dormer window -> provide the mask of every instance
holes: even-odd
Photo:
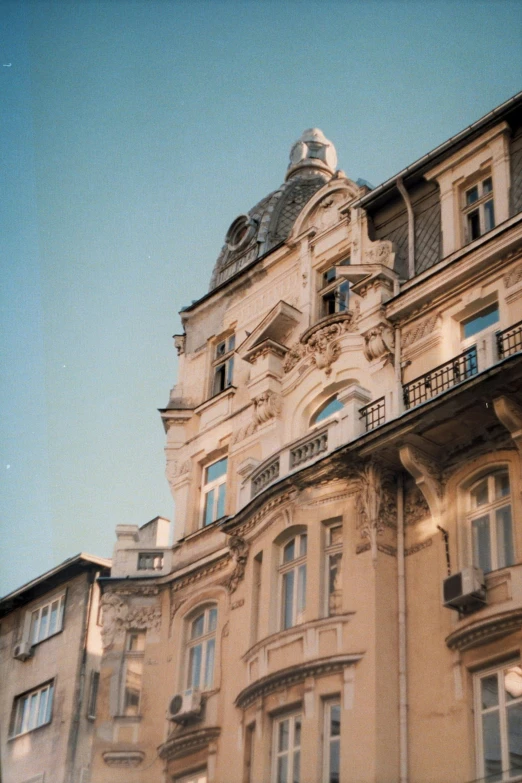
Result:
[[[336,265],[331,266],[321,274],[319,295],[320,299],[319,305],[320,317],[324,317],[338,313],[342,313],[348,311],[349,291],[349,284],[347,280],[343,279],[338,279],[336,273],[336,266],[341,265],[343,266],[351,263],[349,258]]]
[[[235,342],[235,335],[231,335],[227,338],[217,343],[214,350],[213,371],[213,382],[212,395],[216,395],[225,389],[231,386],[233,381],[233,370]]]
[[[493,184],[492,177],[488,176],[464,191],[464,200],[463,213],[465,220],[465,230],[467,241],[470,242],[478,238],[495,227],[495,222],[493,192]]]

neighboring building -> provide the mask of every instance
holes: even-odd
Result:
[[[109,573],[110,561],[86,554],[79,554],[4,597],[0,601],[0,746],[1,753],[0,776],[2,783],[88,783],[101,654],[101,629],[99,614],[99,589],[96,579]]]
[[[117,568],[103,584],[104,646],[92,783],[397,783],[461,783],[474,780],[522,780],[522,481],[522,97],[521,93],[372,191],[336,170],[336,151],[319,130],[307,130],[292,148],[285,184],[232,223],[214,271],[209,292],[181,313],[185,334],[176,337],[181,377],[161,415],[167,432],[167,475],[178,510],[174,546],[167,549],[163,519],[140,528],[119,526],[114,558]]]

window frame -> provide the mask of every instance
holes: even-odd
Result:
[[[490,231],[496,226],[495,215],[495,200],[494,193],[493,178],[491,170],[484,170],[479,172],[471,179],[461,186],[460,200],[461,204],[462,228],[464,244],[468,244],[474,241]],[[470,216],[476,213],[478,216],[478,234],[474,235],[474,232],[470,230]],[[486,213],[486,204],[492,204],[492,225],[487,226]],[[477,198],[470,202],[468,200],[468,195],[477,188]],[[484,191],[484,185],[489,182],[490,186],[490,190]]]
[[[342,713],[340,696],[328,697],[323,702],[323,783],[339,783],[340,778],[341,738],[341,719]],[[332,756],[331,751],[333,743],[338,744],[339,776],[336,781],[332,779]],[[339,732],[336,736],[332,734],[332,708],[338,708],[339,714]]]
[[[505,688],[501,687],[499,680],[503,673],[519,668],[517,675],[520,679],[522,688],[522,672],[519,659],[506,660],[503,664],[482,669],[473,674],[473,689],[475,732],[476,769],[478,777],[485,778],[486,774],[486,766],[484,756],[484,735],[482,718],[486,714],[498,713],[498,719],[502,771],[491,773],[491,780],[507,781],[520,779],[522,769],[511,772],[508,768],[504,769],[504,762],[509,763],[508,726],[508,708],[516,704],[522,704],[522,695],[515,697],[508,702],[505,695]],[[481,690],[481,681],[495,675],[497,679],[498,691],[498,704],[487,707],[482,707]]]
[[[225,455],[214,461],[203,466],[202,475],[201,503],[200,520],[200,527],[205,529],[226,516],[227,487],[228,467],[228,454]],[[225,462],[225,471],[216,478],[211,480],[206,480],[210,469],[221,462]],[[207,497],[213,492],[215,492],[212,503],[213,507],[210,520],[206,522],[207,512]],[[219,515],[220,504],[222,501],[223,514]],[[224,492],[221,500],[221,487],[224,486]]]
[[[27,612],[28,618],[27,639],[33,647],[63,631],[65,613],[66,591],[64,590]],[[51,633],[51,624],[52,608],[54,604],[58,604],[58,611],[56,626]],[[40,637],[42,622],[42,613],[48,608],[48,613],[46,614],[47,622],[45,635]],[[39,638],[34,639],[36,629]],[[35,615],[39,616],[35,623]]]
[[[516,555],[515,527],[513,523],[513,500],[512,483],[508,464],[507,465],[493,466],[477,475],[466,485],[466,530],[470,560],[473,565],[483,570],[485,574],[511,566],[517,562]],[[480,561],[480,542],[474,540],[473,523],[486,517],[488,518],[488,532],[489,536],[488,553],[490,568],[486,568]],[[509,535],[510,541],[505,540],[505,548],[502,558],[499,558],[499,537],[497,513],[505,508],[509,509]],[[472,494],[485,480],[487,484],[487,502],[473,507],[472,500]],[[509,492],[504,495],[495,496],[495,479],[502,475],[507,476]],[[511,562],[509,562],[509,554],[511,554]]]
[[[55,679],[51,679],[35,688],[18,695],[14,697],[9,726],[9,738],[13,739],[26,734],[51,723],[53,715],[53,707],[55,687]],[[27,726],[26,721],[26,714],[28,721],[31,716],[31,699],[35,696],[37,697],[33,714],[38,721],[41,708],[42,693],[46,693],[46,698],[45,703],[43,720],[32,725]],[[27,714],[22,706],[26,702],[29,707]],[[16,730],[18,725],[20,725],[20,729]]]
[[[92,669],[90,677],[86,716],[88,720],[92,721],[96,718],[97,702],[99,690],[100,672]]]
[[[318,272],[318,288],[317,292],[318,306],[318,320],[334,315],[348,312],[350,296],[350,285],[348,280],[337,276],[336,267],[341,266],[348,266],[351,262],[351,257],[349,256],[319,271]],[[334,309],[329,313],[326,305],[327,297],[331,297],[333,292],[333,299],[327,299],[334,302]],[[329,279],[330,272],[334,275]],[[341,296],[341,289],[343,289],[343,293]]]
[[[286,538],[279,545],[278,581],[279,585],[278,594],[279,598],[278,621],[278,629],[283,631],[301,624],[305,622],[307,598],[307,563],[308,553],[307,530],[303,529]],[[292,584],[290,589],[292,602],[290,608],[291,622],[287,625],[287,586],[290,581],[289,574],[292,574]],[[285,552],[292,542],[297,542],[296,549],[299,553],[290,560],[285,560]]]
[[[183,692],[188,693],[196,691],[205,692],[214,690],[217,648],[218,608],[216,602],[198,606],[188,615],[185,621],[186,630],[185,637],[183,680]],[[192,657],[192,651],[201,647],[199,662],[199,675],[197,684],[194,684]],[[193,637],[191,630],[199,617],[203,617],[203,628],[201,634]],[[211,666],[210,674],[208,673],[209,647],[212,649]],[[210,620],[214,613],[214,623]]]
[[[333,617],[342,613],[342,608],[343,588],[342,584],[343,574],[343,519],[341,517],[323,522],[324,528],[324,602],[323,611],[325,617]],[[341,586],[337,590],[331,591],[331,565],[330,567],[331,559],[340,555],[339,579]],[[339,611],[333,612],[330,603],[330,598],[336,591],[339,596]],[[340,529],[341,533],[341,540],[334,543],[331,542],[331,534],[333,529]]]
[[[292,712],[282,714],[273,718],[272,747],[272,760],[271,783],[279,783],[278,768],[279,759],[285,755],[290,761],[287,767],[287,771],[286,782],[299,783],[301,776],[300,772],[301,762],[302,736],[303,720],[304,716],[302,710],[297,710]],[[286,752],[279,750],[279,727],[283,722],[288,722],[289,726],[288,737],[288,748]],[[295,745],[296,723],[299,719],[300,723],[299,736],[299,744]],[[299,761],[299,775],[297,780],[295,776],[295,760],[297,754]]]
[[[130,629],[126,632],[122,671],[122,681],[121,694],[120,715],[126,717],[132,717],[137,718],[141,716],[141,712],[143,689],[144,658],[146,642],[146,629]],[[128,674],[131,670],[131,665],[139,669],[137,673],[139,678],[139,686],[137,704],[132,705],[129,698],[132,690],[129,684]],[[141,647],[138,643],[138,649],[131,649],[131,641],[134,636],[144,641]]]
[[[235,345],[235,333],[230,333],[212,344],[212,361],[211,382],[210,397],[214,397],[229,388],[233,386],[234,361]]]

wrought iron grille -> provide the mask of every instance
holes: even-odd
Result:
[[[368,432],[379,426],[385,422],[385,398],[381,397],[365,406],[360,409],[360,418],[365,420],[365,431]]]
[[[328,432],[327,430],[314,436],[305,442],[291,449],[290,454],[290,468],[293,468],[308,461],[317,455],[327,450],[328,446]]]
[[[279,477],[280,465],[280,460],[278,456],[257,474],[252,478],[251,487],[251,492],[253,498],[258,494],[275,479]]]
[[[496,334],[499,359],[502,359],[512,355],[522,349],[522,320],[516,324]]]
[[[476,345],[447,362],[422,375],[403,386],[403,396],[405,408],[409,409],[439,394],[476,374],[478,370]]]

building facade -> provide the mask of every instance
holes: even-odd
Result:
[[[0,776],[2,783],[88,783],[102,648],[98,577],[108,574],[111,561],[81,553],[1,599],[0,606],[0,744],[1,755]]]
[[[284,185],[232,222],[213,273],[209,292],[181,313],[184,333],[176,337],[181,372],[162,416],[166,433],[167,476],[176,504],[175,544],[167,547],[166,520],[118,528],[112,577],[103,580],[104,646],[92,783],[318,783],[463,783],[476,780],[522,780],[522,528],[520,451],[522,446],[522,93],[373,190],[336,170],[336,150],[318,129],[307,130],[292,148]]]

